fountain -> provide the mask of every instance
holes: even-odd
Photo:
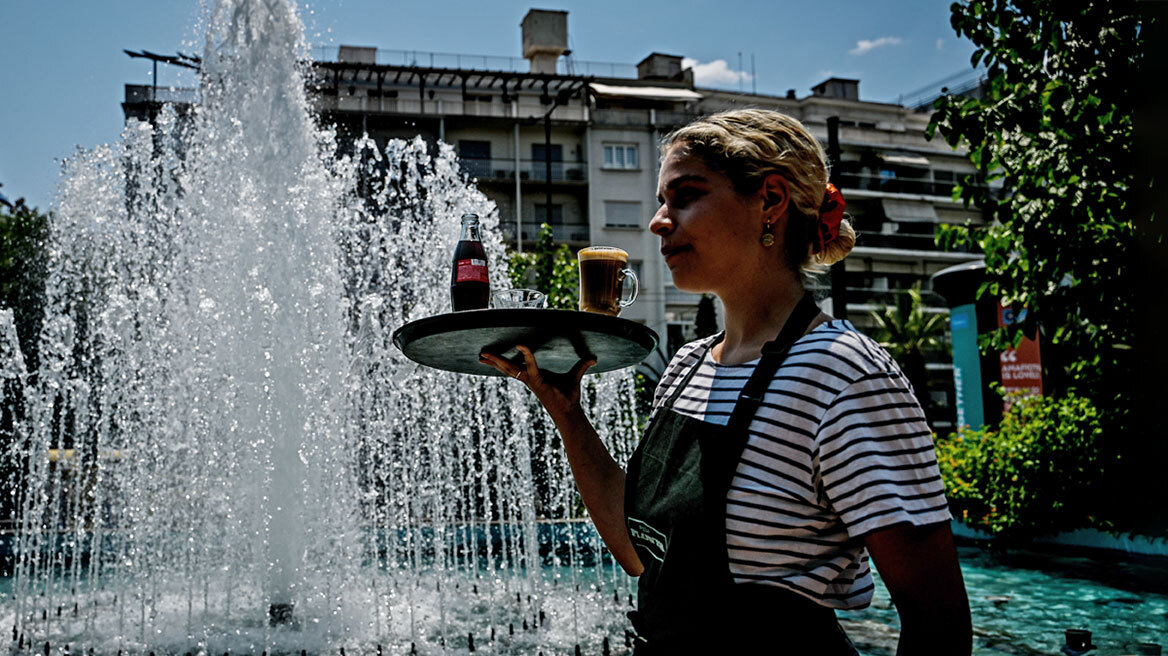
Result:
[[[313,122],[306,97],[302,66],[308,55],[299,18],[287,0],[222,0],[208,16],[199,101],[188,115],[165,106],[153,123],[129,122],[119,143],[79,153],[66,162],[52,223],[51,268],[38,369],[25,371],[9,313],[0,313],[0,374],[9,403],[19,406],[17,436],[5,457],[24,464],[28,475],[13,486],[20,509],[10,593],[0,600],[0,626],[11,628],[13,652],[67,649],[72,653],[440,653],[462,650],[509,654],[601,649],[622,640],[631,588],[585,520],[552,426],[514,382],[421,370],[401,356],[389,339],[395,326],[448,309],[447,272],[462,212],[481,215],[494,284],[503,285],[506,265],[494,205],[467,182],[449,145],[409,141],[343,143]],[[630,454],[638,428],[630,373],[590,376],[584,394],[603,438],[619,459]]]

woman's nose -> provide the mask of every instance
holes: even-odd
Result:
[[[668,217],[665,205],[662,205],[654,215],[649,224],[649,230],[654,234],[661,236],[667,235],[674,230],[674,223],[672,219]]]

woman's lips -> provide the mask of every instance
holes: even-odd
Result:
[[[662,247],[661,252],[667,263],[678,255],[691,249],[690,245],[680,245],[678,246]]]

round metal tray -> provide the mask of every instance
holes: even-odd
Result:
[[[588,312],[542,309],[484,309],[449,313],[423,318],[401,326],[393,333],[393,342],[409,359],[423,365],[452,372],[491,376],[503,376],[495,368],[479,363],[479,353],[488,352],[519,362],[522,357],[514,346],[523,345],[531,349],[540,368],[566,374],[580,359],[595,359],[598,363],[587,373],[601,373],[635,365],[647,357],[658,345],[658,335],[646,326],[626,319]]]

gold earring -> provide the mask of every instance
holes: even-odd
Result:
[[[771,230],[773,223],[768,222],[764,224],[764,230],[760,241],[763,246],[767,248],[773,246],[775,242],[775,237]]]

